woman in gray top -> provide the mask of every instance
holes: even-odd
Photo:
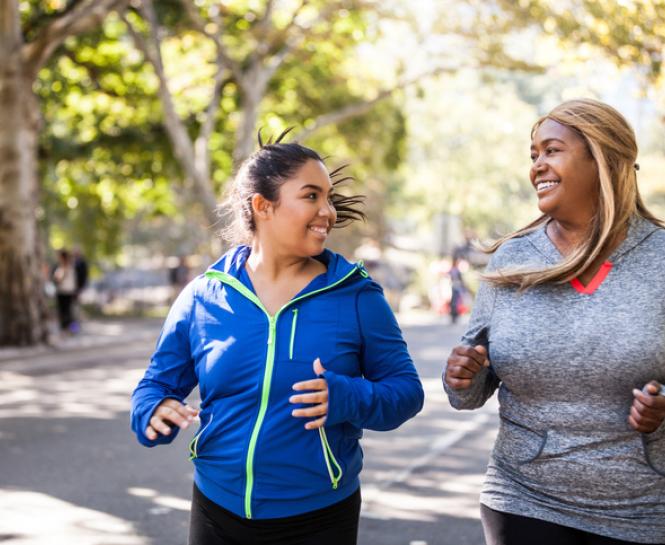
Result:
[[[454,408],[471,410],[480,406],[498,389],[501,422],[480,500],[485,535],[489,545],[603,544],[636,543],[665,544],[665,423],[665,273],[665,225],[646,209],[636,188],[637,148],[632,128],[615,109],[594,100],[575,100],[561,104],[537,122],[532,131],[530,178],[536,192],[542,216],[526,227],[501,239],[489,249],[493,254],[475,304],[468,330],[448,359],[443,385]]]

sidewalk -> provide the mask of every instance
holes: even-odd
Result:
[[[133,318],[129,319],[92,319],[84,321],[80,332],[74,335],[61,336],[55,327],[51,329],[51,344],[31,347],[0,347],[0,370],[6,369],[13,362],[29,359],[53,356],[96,348],[111,347],[138,341],[146,341],[155,342],[164,319],[140,318],[142,319]]]

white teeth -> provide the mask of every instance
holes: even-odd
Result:
[[[559,182],[557,181],[541,181],[543,182],[538,182],[536,186],[537,191],[540,191],[548,189],[555,186],[559,184]]]
[[[327,229],[323,227],[310,226],[309,229],[317,233],[325,235],[327,234]]]

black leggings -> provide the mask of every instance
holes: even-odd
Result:
[[[603,536],[533,518],[500,512],[481,504],[481,517],[487,545],[532,545],[536,543],[540,545],[638,545],[634,542],[624,541]]]
[[[194,484],[190,524],[189,545],[356,545],[361,501],[360,490],[340,502],[324,508],[298,515],[283,518],[250,520],[235,515],[210,500]]]

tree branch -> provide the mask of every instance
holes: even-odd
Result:
[[[431,71],[426,72],[408,80],[402,82],[389,89],[385,89],[379,92],[375,98],[350,104],[335,111],[324,114],[318,117],[306,128],[293,136],[293,140],[301,141],[305,139],[315,132],[326,126],[343,122],[347,120],[364,114],[371,110],[373,106],[391,96],[397,91],[405,88],[423,79],[443,73],[453,73],[460,69],[457,67],[440,67]]]
[[[195,28],[197,30],[215,43],[218,54],[218,65],[223,66],[231,71],[236,79],[242,78],[242,71],[238,62],[231,58],[222,42],[219,34],[212,33],[207,30],[205,21],[201,16],[196,7],[190,0],[180,0],[183,6]],[[215,22],[219,30],[221,28],[221,20]]]
[[[41,30],[37,38],[23,46],[22,57],[30,73],[35,74],[48,60],[52,54],[68,37],[86,32],[100,25],[107,15],[113,10],[124,11],[130,0],[90,0],[85,2],[81,2],[54,19]]]
[[[174,154],[186,176],[192,183],[203,205],[207,220],[213,225],[217,220],[216,211],[217,202],[208,176],[209,166],[207,162],[203,167],[197,159],[196,146],[192,141],[183,122],[177,114],[164,69],[158,36],[158,24],[152,0],[142,0],[139,9],[149,26],[149,41],[138,31],[134,27],[124,14],[122,18],[134,40],[137,47],[144,55],[155,71],[159,82],[158,92],[164,113],[164,127],[173,147]]]

